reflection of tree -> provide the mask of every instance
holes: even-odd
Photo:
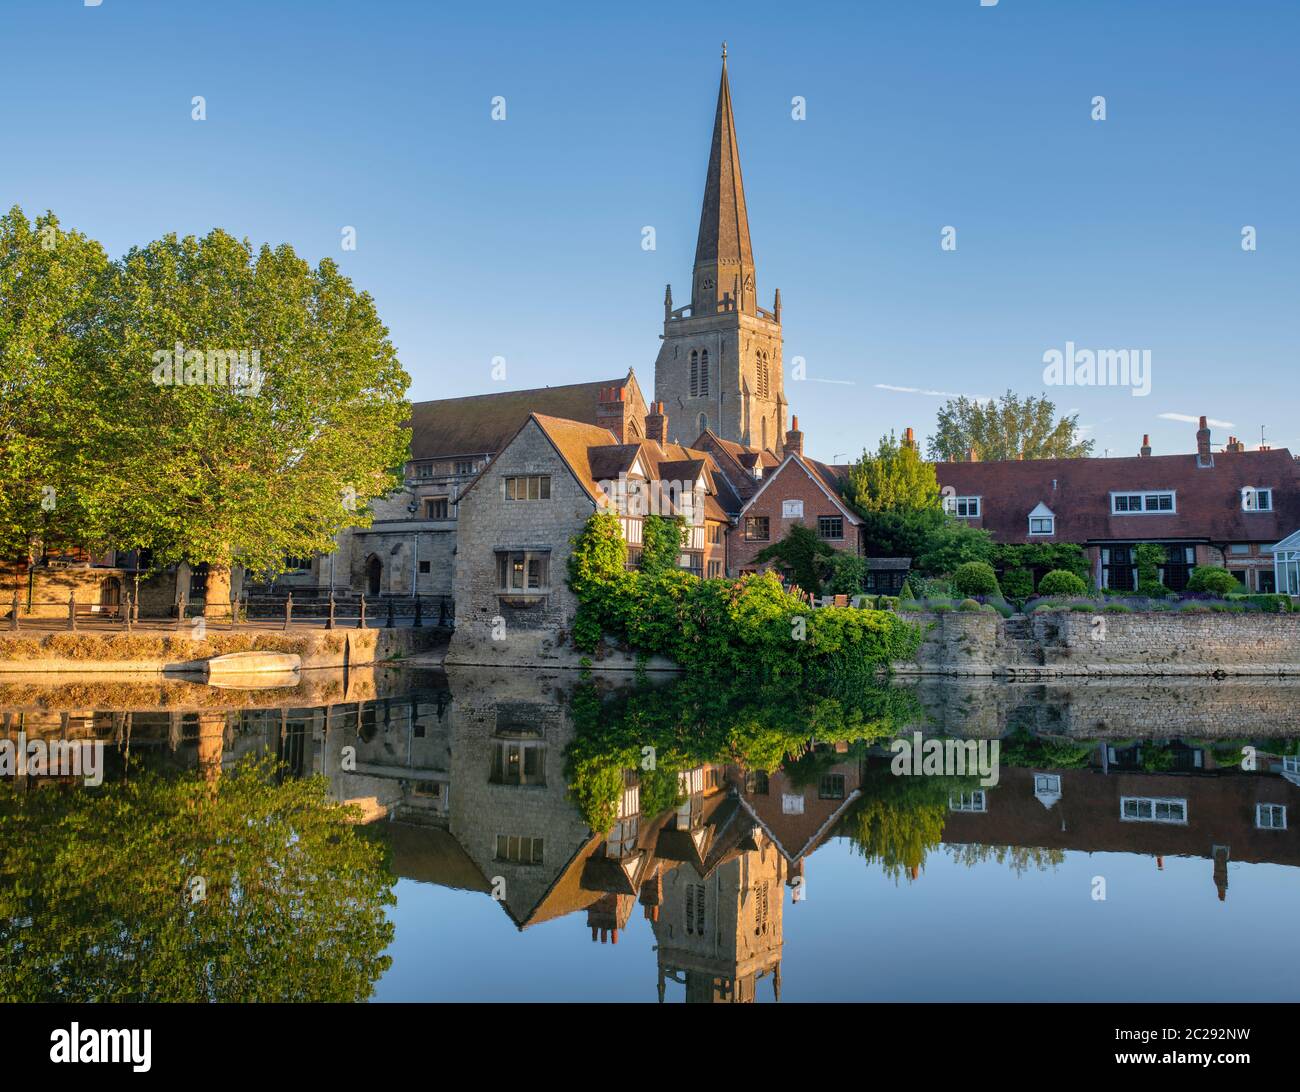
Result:
[[[1000,763],[1009,767],[1051,769],[1076,769],[1086,767],[1096,748],[1096,743],[1038,737],[1023,729],[1018,729],[1001,742]]]
[[[848,835],[856,849],[870,862],[879,863],[886,875],[897,881],[923,866],[928,853],[940,844],[948,812],[949,796],[978,786],[975,778],[923,776],[895,776],[887,764],[871,767],[863,781],[861,801],[840,825],[840,832]]]
[[[968,844],[964,845],[950,845],[945,848],[954,862],[969,867],[990,861],[1008,865],[1018,876],[1030,870],[1043,871],[1054,869],[1066,859],[1063,850],[1031,847]]]
[[[30,791],[0,785],[0,1001],[353,1001],[366,998],[390,959],[382,955],[394,933],[383,909],[395,901],[381,848],[352,825],[352,810],[328,803],[323,779],[273,781],[273,763],[264,759],[241,762],[214,786],[197,774],[167,777],[151,773],[130,782],[61,791],[48,787]]]
[[[922,717],[921,707],[912,689],[877,684],[842,697],[809,696],[796,688],[730,688],[685,679],[665,686],[647,686],[604,700],[593,686],[578,687],[570,701],[577,733],[566,755],[570,795],[593,830],[608,830],[613,822],[626,768],[642,772],[642,811],[649,816],[676,803],[676,773],[706,763],[734,763],[759,772],[794,767],[808,754],[810,742],[849,742],[862,751],[872,742],[891,738]],[[647,747],[652,748],[655,768],[650,772],[645,763]]]

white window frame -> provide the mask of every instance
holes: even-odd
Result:
[[[947,512],[959,518],[980,518],[982,513],[982,496],[949,496],[944,498],[944,507]]]
[[[983,814],[987,812],[987,794],[985,790],[974,790],[969,793],[950,794],[949,801],[949,810],[953,812],[977,814]]]
[[[1110,491],[1111,515],[1177,515],[1176,490],[1161,489],[1149,490],[1130,490]],[[1119,497],[1128,498],[1140,498],[1141,507],[1137,509],[1122,509],[1116,506]],[[1166,509],[1151,506],[1150,502],[1153,498],[1166,497],[1170,497],[1170,507]]]
[[[1242,510],[1246,512],[1268,514],[1274,512],[1274,489],[1270,486],[1250,486],[1242,489]],[[1261,496],[1267,496],[1267,506],[1260,506],[1258,502]],[[1254,507],[1248,504],[1248,497],[1257,498]]]
[[[1055,535],[1055,515],[1050,516],[1029,517],[1029,535],[1035,537],[1050,537]],[[1045,523],[1049,526],[1047,530],[1034,530],[1035,523]]]
[[[1188,807],[1186,798],[1154,797],[1122,796],[1120,803],[1120,820],[1126,822],[1142,822],[1169,825],[1186,826],[1188,821]],[[1182,817],[1178,819],[1157,817],[1156,812],[1158,805],[1178,805],[1181,809]],[[1149,806],[1150,815],[1126,815],[1126,806],[1130,803]]]
[[[1060,774],[1034,773],[1034,793],[1048,793],[1061,794],[1061,779]]]
[[[787,499],[782,501],[782,519],[802,519],[804,516],[804,502],[800,499]]]
[[[1257,829],[1266,830],[1287,830],[1287,808],[1285,804],[1269,803],[1257,803],[1255,825]],[[1269,815],[1280,809],[1281,824],[1270,822],[1266,824],[1261,821],[1265,809],[1269,809]]]

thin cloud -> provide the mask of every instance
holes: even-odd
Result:
[[[993,400],[988,396],[978,395],[960,394],[953,392],[902,386],[882,383],[876,383],[874,388],[899,393],[917,394],[926,396],[948,398],[965,398],[979,402],[985,402]]]
[[[1189,415],[1171,412],[1157,414],[1158,418],[1184,423],[1199,424],[1200,416]],[[1222,428],[1231,428],[1236,427],[1233,422],[1211,418],[1207,418],[1207,425]]]
[[[856,385],[855,381],[847,380],[810,377],[805,376],[805,381],[842,385]]]

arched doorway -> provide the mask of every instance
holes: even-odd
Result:
[[[383,565],[379,557],[372,554],[368,559],[366,565],[367,594],[374,596],[380,595]]]

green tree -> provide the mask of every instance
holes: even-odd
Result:
[[[966,461],[972,451],[982,461],[1028,459],[1081,458],[1091,454],[1095,442],[1080,439],[1077,414],[1057,419],[1055,404],[1044,396],[1019,396],[1009,390],[996,400],[981,401],[963,396],[948,400],[938,411],[938,431],[929,439],[928,454],[936,461]]]
[[[396,488],[409,450],[407,387],[409,383],[369,294],[359,293],[328,258],[313,269],[286,245],[254,249],[217,229],[203,238],[169,236],[131,251],[116,264],[91,337],[95,366],[84,378],[87,398],[112,408],[113,418],[86,422],[81,438],[102,452],[96,470],[118,492],[110,527],[114,541],[150,548],[157,564],[186,560],[210,563],[209,606],[222,611],[232,563],[268,573],[281,570],[285,558],[330,550],[339,530],[370,524],[369,503]]]
[[[0,556],[25,559],[35,541],[104,545],[105,533],[101,517],[116,493],[98,473],[99,450],[82,442],[87,432],[100,428],[115,415],[118,397],[101,406],[87,397],[81,382],[91,366],[87,359],[87,333],[93,329],[110,263],[99,244],[79,233],[62,229],[56,216],[48,212],[30,223],[17,205],[0,220]]]
[[[787,573],[796,585],[805,591],[818,596],[821,592],[821,582],[826,562],[835,552],[833,548],[802,523],[795,523],[785,538],[766,547],[755,556],[758,562],[775,561],[782,570]]]
[[[328,802],[324,778],[276,780],[273,762],[247,759],[213,784],[198,774],[171,776],[152,774],[70,792],[24,790],[0,783],[0,974],[0,1001],[69,1002],[357,1001],[365,999],[391,960],[383,954],[394,934],[384,909],[395,902],[382,848],[355,826],[356,810]]]
[[[844,489],[846,500],[861,514],[936,509],[940,504],[940,491],[934,466],[924,461],[916,447],[905,443],[899,444],[892,434],[881,438],[875,455],[864,451],[858,461],[850,467]]]

